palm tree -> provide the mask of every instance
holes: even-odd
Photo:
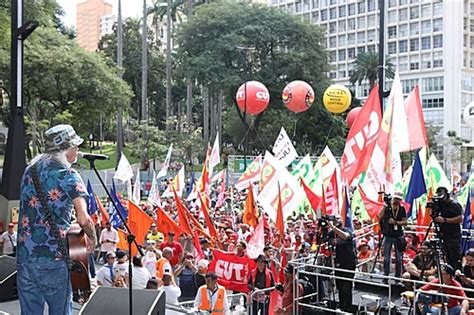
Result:
[[[355,83],[362,84],[363,81],[368,80],[370,85],[371,89],[374,87],[378,78],[379,61],[379,57],[377,52],[365,52],[358,54],[354,63],[353,71],[350,77],[350,82],[353,86]],[[388,57],[386,57],[385,74],[386,79],[390,79],[394,77],[393,64],[390,62]]]

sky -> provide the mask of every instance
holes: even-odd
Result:
[[[56,0],[58,4],[62,7],[65,13],[63,21],[66,26],[75,26],[76,22],[76,6],[78,3],[85,2],[85,0]],[[129,17],[134,17],[141,16],[143,11],[143,1],[139,0],[122,0],[122,14],[124,18]],[[117,15],[118,5],[118,0],[107,0],[105,1],[113,5],[113,11],[115,15]]]

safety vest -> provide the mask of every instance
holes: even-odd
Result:
[[[224,315],[224,304],[225,292],[225,288],[221,286],[218,286],[217,293],[217,299],[213,309],[212,307],[211,309],[211,302],[208,295],[207,285],[204,285],[199,288],[201,296],[201,303],[199,306],[199,310],[203,310],[208,312],[212,314],[220,314]]]
[[[156,263],[156,276],[158,280],[161,280],[165,272],[164,267],[167,263],[169,263],[168,259],[164,258],[166,257],[161,257]],[[172,271],[173,270],[170,270],[170,274]]]

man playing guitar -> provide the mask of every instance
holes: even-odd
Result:
[[[70,260],[66,238],[67,233],[70,228],[74,207],[77,221],[89,238],[88,245],[88,251],[92,251],[96,243],[96,237],[93,223],[87,212],[86,200],[87,196],[87,191],[79,174],[71,168],[71,164],[75,162],[77,158],[78,147],[83,141],[70,125],[58,125],[46,131],[45,136],[45,153],[33,159],[24,172],[21,184],[17,255],[17,284],[22,314],[44,314],[44,302],[48,303],[49,314],[72,314],[72,289],[69,270]]]

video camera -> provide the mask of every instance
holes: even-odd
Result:
[[[434,196],[431,201],[427,202],[426,207],[430,209],[431,209],[431,217],[433,218],[439,216],[441,213],[441,203],[442,197],[436,196]]]
[[[328,227],[328,222],[330,221],[334,222],[336,219],[337,218],[333,215],[322,215],[320,219],[318,221],[318,225],[323,229],[327,229]]]

